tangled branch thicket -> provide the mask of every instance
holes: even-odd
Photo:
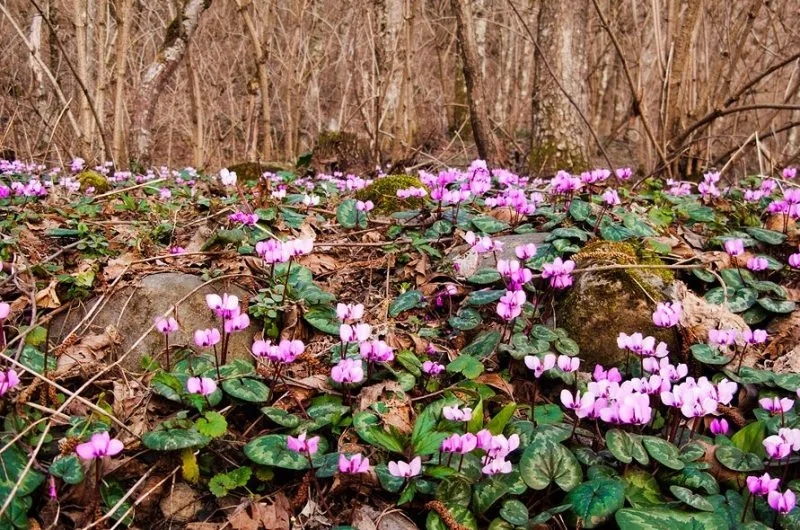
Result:
[[[215,167],[246,160],[293,161],[314,147],[324,131],[349,131],[365,139],[373,161],[456,165],[472,156],[474,114],[483,110],[500,157],[524,171],[549,171],[553,155],[547,139],[558,138],[558,145],[574,142],[588,165],[603,158],[590,133],[595,132],[613,165],[672,174],[725,164],[732,157],[743,169],[765,171],[796,162],[800,145],[797,126],[800,122],[800,39],[796,33],[800,16],[793,1],[738,0],[734,2],[571,0],[557,8],[526,0],[264,0],[157,2],[126,0],[8,0],[2,7],[0,48],[3,54],[0,101],[0,145],[5,155],[48,162],[65,161],[76,155],[98,163],[111,157],[119,168],[134,162]],[[476,54],[462,53],[455,13],[465,13],[465,40]],[[564,88],[586,120],[572,118],[573,108],[561,101]],[[461,57],[478,57],[471,65]]]

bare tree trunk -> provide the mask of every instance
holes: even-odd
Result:
[[[267,64],[268,57],[264,45],[248,8],[248,0],[237,0],[238,7],[247,28],[255,56],[261,104],[261,120],[263,131],[263,141],[261,151],[261,161],[268,161],[272,159],[271,118],[271,110],[270,91]],[[271,6],[271,1],[266,5],[267,15],[263,20],[266,24]]]
[[[88,47],[89,35],[88,27],[90,15],[89,11],[91,2],[84,0],[75,0],[73,8],[74,12],[75,39],[77,54],[77,74],[86,88],[90,90],[89,71],[89,51]],[[77,96],[79,103],[79,115],[81,129],[84,133],[81,151],[83,158],[91,159],[91,148],[93,135],[92,126],[93,118],[88,96],[77,86]]]
[[[495,166],[501,164],[503,158],[490,124],[487,108],[486,93],[483,78],[480,74],[480,65],[474,31],[471,8],[469,0],[452,0],[452,7],[456,17],[458,39],[461,52],[463,70],[467,93],[467,97],[474,140],[480,157]]]
[[[202,95],[199,75],[195,66],[193,53],[190,45],[186,48],[187,67],[190,83],[190,105],[192,124],[192,137],[193,167],[200,169],[204,168],[205,163],[204,128],[204,109],[202,101]]]
[[[211,5],[211,0],[185,0],[180,12],[168,27],[155,61],[146,69],[134,103],[133,133],[135,137],[134,154],[138,163],[149,166],[151,160],[151,131],[156,107],[160,96],[166,84],[185,55],[188,44],[198,25],[202,14]]]
[[[128,164],[123,164],[124,156],[124,104],[125,82],[127,66],[127,52],[129,40],[131,12],[133,0],[122,0],[117,4],[116,17],[117,33],[115,47],[115,83],[113,137],[113,149],[115,164],[119,167],[126,167]]]
[[[587,168],[587,136],[584,132],[584,125],[579,113],[564,95],[542,61],[537,58],[533,96],[531,150],[529,163],[531,171],[537,173],[551,174],[558,170],[579,171]],[[553,73],[581,110],[585,112],[588,100],[586,86],[588,64],[586,52],[586,42],[589,5],[588,0],[542,1],[538,18],[538,39],[541,50],[546,56]]]
[[[48,105],[45,87],[45,74],[42,66],[43,62],[41,50],[42,42],[42,31],[43,17],[38,11],[34,11],[29,30],[30,54],[28,63],[33,75],[34,83],[33,95],[34,105],[43,123],[44,135],[49,134],[49,116]]]
[[[685,82],[684,76],[690,57],[690,52],[693,46],[695,29],[700,18],[700,11],[703,1],[688,0],[686,11],[679,23],[675,21],[677,28],[672,43],[674,53],[668,82],[669,102],[667,114],[667,136],[671,137],[678,133],[684,125],[687,111],[688,89],[689,83]]]
[[[402,100],[405,77],[403,73],[406,52],[404,44],[404,24],[405,0],[373,0],[376,21],[378,25],[375,43],[375,56],[377,65],[378,119],[378,145],[375,152],[383,152],[388,149],[393,159],[399,154],[402,131]]]
[[[106,44],[108,40],[108,0],[98,0],[97,5],[97,10],[95,14],[96,24],[96,47],[95,54],[96,58],[95,62],[96,66],[95,93],[94,98],[96,111],[98,112],[99,123],[95,124],[92,120],[92,129],[96,125],[100,130],[101,133],[106,130],[105,123],[105,98],[107,86],[106,59]]]

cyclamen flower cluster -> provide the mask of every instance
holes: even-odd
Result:
[[[691,194],[691,183],[688,182],[678,181],[671,179],[667,179],[667,184],[669,187],[666,192],[668,194],[677,197],[687,196]]]
[[[468,433],[459,435],[458,433],[453,434],[444,440],[440,447],[440,452],[455,453],[462,455],[469,453],[476,449],[485,451],[482,461],[482,472],[487,475],[506,474],[512,472],[512,464],[506,460],[507,456],[519,447],[520,441],[519,435],[513,434],[508,437],[501,435],[492,435],[489,430],[484,429],[474,434]]]
[[[739,339],[745,344],[749,345],[758,344],[762,344],[766,342],[768,338],[768,333],[764,330],[748,330],[740,331],[733,329],[720,330],[712,329],[708,333],[708,340],[709,344],[715,347],[720,348],[735,345]]]
[[[557,289],[562,289],[570,287],[574,281],[571,274],[575,267],[575,262],[571,260],[562,261],[561,257],[557,257],[552,263],[547,263],[543,265],[542,277],[546,279],[550,279],[550,286]]]
[[[715,413],[719,405],[729,405],[738,387],[737,383],[724,379],[714,385],[705,376],[696,380],[689,376],[683,383],[673,386],[671,390],[662,391],[660,395],[662,401],[665,405],[679,409],[685,418],[696,418]]]
[[[405,199],[414,197],[419,198],[423,198],[427,196],[427,192],[425,188],[417,187],[409,187],[411,188],[400,189],[396,191],[396,196],[401,199]]]
[[[611,171],[607,169],[599,168],[595,169],[581,173],[580,177],[582,182],[588,184],[594,184],[599,182],[603,182],[611,176]]]
[[[573,194],[583,186],[583,181],[578,177],[573,176],[565,171],[561,170],[556,173],[556,175],[550,180],[550,185],[552,193],[557,194]]]
[[[800,450],[800,429],[793,428],[780,428],[777,435],[769,436],[762,441],[767,454],[771,459],[780,460],[787,458],[792,452],[796,452]]]
[[[206,295],[206,301],[208,306],[218,317],[222,319],[224,332],[228,334],[246,329],[251,322],[247,313],[242,313],[239,304],[239,300],[237,296],[224,293],[222,296],[214,294],[210,294]]]
[[[669,354],[667,344],[662,341],[656,344],[656,338],[651,336],[645,337],[639,332],[629,335],[621,332],[617,339],[617,344],[620,349],[627,350],[643,357],[649,357],[664,358]]]
[[[784,190],[782,199],[771,202],[768,206],[768,212],[775,214],[783,214],[793,219],[797,219],[800,218],[800,188],[788,188]]]
[[[303,354],[305,350],[305,346],[302,340],[293,340],[283,339],[277,344],[273,344],[269,341],[259,340],[255,341],[252,347],[252,353],[257,358],[264,358],[270,361],[277,363],[289,364],[295,361],[297,357]]]
[[[780,479],[771,477],[768,472],[759,477],[753,476],[747,477],[746,482],[748,490],[752,496],[767,496],[767,503],[772,509],[781,514],[785,514],[791,512],[796,505],[796,495],[790,488],[783,492],[779,491]]]
[[[698,186],[698,192],[704,197],[717,197],[721,196],[722,191],[716,187],[722,175],[718,172],[710,172],[703,175],[703,181]]]
[[[258,214],[254,213],[249,214],[242,211],[238,211],[234,213],[229,215],[228,218],[231,222],[239,223],[245,226],[254,226],[259,220]]]
[[[490,252],[501,252],[503,249],[503,243],[500,241],[494,241],[488,236],[478,237],[471,231],[469,231],[463,236],[465,241],[469,244],[476,253],[480,254]]]
[[[659,327],[673,327],[679,323],[682,311],[682,305],[678,302],[673,302],[671,303],[658,303],[657,307],[652,316],[654,324]]]
[[[509,289],[514,291],[522,289],[523,285],[529,282],[533,277],[532,271],[528,269],[515,260],[501,260],[497,262],[496,269],[505,280]]]
[[[297,239],[286,241],[281,241],[277,239],[264,240],[257,243],[255,249],[257,254],[263,259],[265,263],[272,265],[276,263],[284,263],[288,261],[293,257],[309,254],[313,251],[313,240],[309,239]]]

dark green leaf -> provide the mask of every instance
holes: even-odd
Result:
[[[424,296],[419,290],[408,290],[400,295],[395,299],[392,302],[389,308],[389,316],[395,318],[402,312],[419,307],[424,301]]]
[[[581,523],[581,528],[594,528],[602,524],[615,513],[624,506],[625,498],[625,484],[619,480],[598,479],[583,483],[570,491],[565,500],[572,505],[572,510]]]

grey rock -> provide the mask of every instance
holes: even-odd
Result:
[[[205,294],[226,292],[237,295],[242,303],[242,309],[246,309],[243,304],[248,295],[243,289],[226,281],[215,282],[200,288],[204,282],[197,276],[176,272],[165,272],[142,277],[137,285],[126,287],[114,293],[103,302],[92,319],[89,331],[105,328],[110,325],[114,326],[123,338],[118,350],[123,353],[133,348],[122,363],[124,368],[135,371],[140,370],[142,356],[162,355],[164,343],[163,336],[154,329],[137,344],[140,337],[152,324],[156,316],[161,315],[194,290],[198,290],[178,306],[177,318],[182,329],[170,335],[170,344],[177,346],[193,346],[192,334],[194,330],[215,327],[220,328],[220,320],[206,307]],[[50,345],[59,345],[100,298],[96,297],[84,302],[80,308],[54,318],[50,325]],[[251,358],[249,351],[257,328],[252,325],[247,329],[232,335],[228,358]],[[82,327],[78,333],[86,331]]]

